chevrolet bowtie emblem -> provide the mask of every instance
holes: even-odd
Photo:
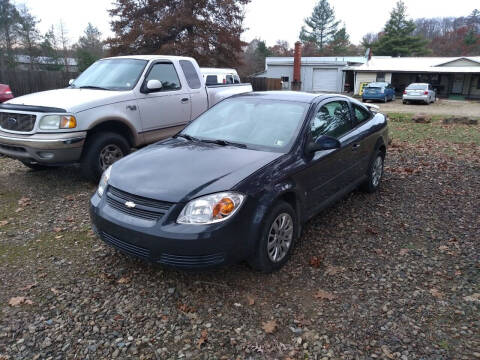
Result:
[[[125,206],[128,208],[135,208],[136,204],[135,203],[131,201],[127,201],[126,203],[125,201]]]

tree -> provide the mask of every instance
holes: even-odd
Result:
[[[23,47],[25,52],[29,57],[29,65],[31,72],[34,68],[34,65],[39,52],[38,46],[38,42],[40,39],[40,34],[37,28],[37,24],[40,22],[29,11],[27,7],[24,5],[20,8],[19,15],[19,26],[18,31],[20,43]]]
[[[0,0],[0,64],[2,67],[6,65],[14,67],[16,62],[13,53],[13,48],[16,43],[18,36],[19,13],[15,6],[8,0]]]
[[[84,36],[80,37],[75,47],[76,51],[76,55],[78,63],[79,71],[83,71],[87,68],[93,63],[99,59],[103,56],[103,42],[101,39],[101,32],[95,27],[90,22],[84,32]]]
[[[68,47],[69,45],[68,32],[63,21],[64,20],[60,20],[58,28],[58,37],[60,45],[62,58],[63,60],[63,69],[66,73],[70,72],[69,70],[69,66],[68,59],[69,51]]]
[[[289,57],[293,56],[293,49],[290,48],[288,42],[283,40],[278,40],[274,46],[268,48],[268,52],[271,54],[268,56],[285,57]]]
[[[426,40],[418,36],[413,35],[415,29],[415,25],[413,21],[407,18],[406,7],[404,3],[400,0],[392,11],[389,19],[385,26],[383,34],[376,43],[373,44],[373,54],[378,55],[403,56],[420,56],[428,53],[428,49],[426,48],[427,42]]]
[[[340,21],[336,21],[334,10],[329,4],[328,0],[320,0],[313,10],[311,17],[305,19],[305,25],[301,28],[300,39],[304,42],[315,43],[320,51],[331,41],[337,32]]]
[[[328,45],[328,50],[332,56],[345,55],[349,52],[351,44],[345,27],[343,27],[335,33],[331,41]]]
[[[372,33],[366,33],[368,34],[364,35],[361,41],[361,46],[365,49],[363,50],[371,49],[374,43],[375,44],[378,40],[378,34]]]
[[[108,39],[112,55],[125,54],[156,54],[160,53],[191,56],[195,58],[204,66],[234,67],[238,65],[242,47],[246,45],[240,38],[244,30],[243,25],[244,15],[243,6],[251,1],[249,0],[115,0],[114,8],[108,11],[113,18],[111,24],[115,37]]]
[[[40,44],[40,51],[41,55],[51,60],[44,65],[46,70],[55,71],[59,71],[62,69],[62,65],[59,62],[60,56],[58,50],[58,41],[55,32],[53,24],[50,29],[43,35],[43,40]]]

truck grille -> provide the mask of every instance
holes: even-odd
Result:
[[[0,112],[0,127],[5,130],[15,131],[22,132],[29,132],[33,130],[35,123],[36,119],[36,115],[28,114],[24,114],[4,112]]]
[[[120,212],[136,217],[148,220],[159,220],[165,215],[173,204],[166,202],[150,199],[131,194],[110,186],[107,192],[107,204],[111,207]],[[134,203],[134,207],[127,207],[128,202]]]

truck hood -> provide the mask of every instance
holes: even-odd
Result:
[[[203,195],[232,189],[239,182],[282,155],[278,153],[266,152],[212,144],[192,142],[181,139],[169,139],[160,143],[155,144],[136,152],[116,162],[112,168],[109,184],[126,192],[147,198],[176,203],[184,202]]]
[[[34,93],[18,97],[8,101],[7,104],[25,105],[51,107],[64,109],[68,112],[75,113],[96,107],[124,101],[131,100],[132,96],[130,91],[113,91],[105,90],[85,89],[65,88]]]

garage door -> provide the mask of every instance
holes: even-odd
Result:
[[[338,73],[337,69],[313,69],[313,85],[312,90],[314,91],[337,92],[337,79]]]

